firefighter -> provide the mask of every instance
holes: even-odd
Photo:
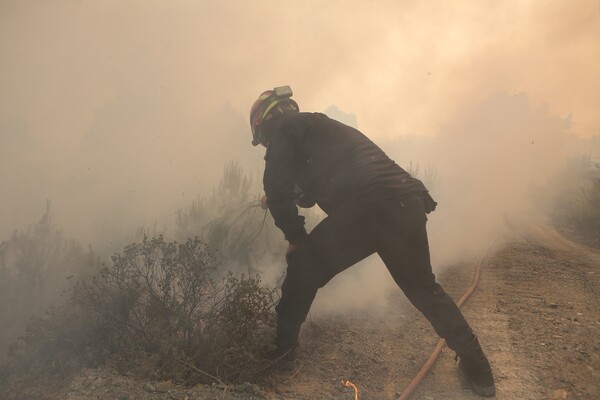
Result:
[[[458,307],[437,282],[432,271],[426,228],[427,214],[434,210],[436,205],[423,183],[401,168],[361,132],[319,113],[300,112],[289,85],[262,92],[251,108],[250,121],[254,146],[261,145],[266,148],[264,177],[265,203],[289,244],[286,255],[287,271],[281,290],[281,299],[276,307],[277,317],[276,349],[269,355],[277,360],[281,369],[295,369],[299,332],[318,290],[339,273],[375,252],[380,256],[395,281],[415,307],[427,318],[437,333],[457,355],[460,370],[476,393],[483,396],[494,396],[495,386],[490,365],[476,337]],[[305,231],[303,218],[296,207],[310,207],[316,204],[328,215],[309,233]]]

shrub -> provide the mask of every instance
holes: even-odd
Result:
[[[244,266],[248,272],[256,272],[255,266],[272,248],[268,236],[268,231],[273,230],[274,225],[270,214],[260,208],[260,191],[256,187],[256,194],[251,195],[251,188],[256,185],[252,176],[245,175],[237,162],[231,162],[226,165],[220,184],[206,197],[199,197],[188,208],[179,210],[177,214],[177,226],[176,237],[180,239],[199,236],[216,252],[221,261],[231,267],[236,266]]]
[[[259,195],[250,195],[254,180],[244,174],[237,163],[228,163],[221,183],[208,197],[200,198],[187,209],[178,211],[177,234],[180,242],[168,242],[161,236],[141,238],[113,256],[110,263],[95,267],[95,275],[86,280],[84,274],[75,277],[66,291],[62,305],[48,309],[46,315],[31,320],[19,342],[11,348],[11,361],[0,372],[0,379],[19,371],[25,374],[45,372],[66,374],[79,368],[106,365],[155,379],[170,379],[190,383],[220,380],[233,383],[256,378],[268,365],[261,355],[274,333],[276,290],[263,284],[254,267],[277,250],[283,259],[283,235],[277,231],[281,240],[273,240],[278,247],[269,244],[268,232],[275,229],[270,214],[259,207]],[[74,258],[72,271],[79,270],[85,263],[79,258]],[[240,266],[245,267],[246,274],[233,274]],[[42,251],[43,246],[32,244],[36,251]],[[317,218],[308,218],[309,225]]]
[[[595,234],[600,236],[600,175],[596,177],[589,177],[587,181],[582,183],[581,187],[572,193],[570,198],[566,199],[568,203],[564,204],[564,210],[565,214],[562,217],[566,223],[575,227],[582,231]]]
[[[241,382],[255,378],[264,366],[263,351],[272,340],[275,323],[274,307],[276,300],[276,292],[262,284],[259,276],[249,277],[243,275],[237,278],[231,273],[223,281],[223,290],[217,297],[216,305],[207,319],[207,328],[208,348],[218,350],[211,353],[213,370],[218,371],[224,380]],[[199,365],[203,355],[199,354],[194,358]]]
[[[67,292],[67,301],[61,308],[50,311],[46,317],[32,320],[19,345],[13,348],[13,369],[67,373],[82,366],[110,365],[121,371],[129,371],[145,377],[157,379],[172,379],[189,383],[213,381],[238,382],[258,374],[264,367],[261,351],[270,337],[274,324],[274,291],[263,286],[258,277],[236,277],[230,274],[216,283],[213,278],[218,265],[205,244],[198,239],[188,239],[185,243],[167,242],[160,236],[129,245],[121,253],[113,256],[111,265],[104,265],[92,280],[74,282]]]
[[[125,247],[123,253],[112,256],[113,266],[104,265],[98,277],[94,277],[90,282],[79,281],[70,290],[70,301],[92,315],[96,326],[97,342],[105,349],[124,358],[123,360],[134,361],[139,354],[160,354],[171,351],[171,347],[180,348],[185,351],[197,345],[199,325],[210,294],[214,292],[211,277],[216,268],[213,258],[199,240],[188,240],[185,244],[168,243],[161,236],[150,239],[145,237],[141,243],[135,243]]]
[[[226,165],[219,185],[206,197],[200,197],[187,208],[178,211],[176,236],[179,240],[189,237],[199,236],[214,250],[221,261],[231,269],[240,268],[249,273],[264,272],[258,265],[265,262],[265,259],[276,253],[283,259],[284,244],[283,235],[275,226],[270,213],[260,208],[260,195],[261,191],[251,175],[245,175],[238,163],[231,162]],[[317,211],[304,209],[300,212],[305,216],[308,230],[320,219]],[[253,187],[256,194],[252,194]],[[271,232],[272,238],[268,237]]]
[[[22,232],[16,231],[9,240],[0,243],[0,326],[0,340],[1,360],[9,343],[15,340],[23,331],[29,319],[34,315],[41,316],[46,308],[59,302],[61,293],[68,285],[67,276],[85,277],[99,265],[99,259],[90,248],[86,249],[77,242],[63,238],[62,233],[52,225],[50,205],[48,201],[44,214],[38,223]]]
[[[563,170],[552,179],[545,187],[542,192],[543,200],[551,215],[559,224],[564,225],[583,233],[600,236],[600,167],[594,163],[589,155],[580,155],[570,159]]]

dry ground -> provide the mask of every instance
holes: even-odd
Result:
[[[600,399],[600,251],[570,241],[548,226],[531,223],[511,228],[522,233],[504,244],[483,263],[480,285],[462,309],[477,333],[488,354],[497,379],[497,399]],[[434,331],[398,291],[391,299],[389,308],[313,319],[303,327],[299,370],[286,374],[274,374],[258,385],[249,384],[233,387],[208,387],[182,388],[167,382],[142,382],[97,370],[86,370],[57,393],[49,394],[47,398],[72,400],[111,399],[125,400],[142,399],[198,400],[207,399],[328,399],[353,400],[354,391],[340,384],[341,379],[349,379],[360,388],[360,399],[396,399],[420,368],[437,341]],[[454,364],[453,353],[446,350],[412,397],[416,399],[476,399],[480,398],[462,387]],[[448,292],[457,300],[471,282],[473,269],[461,267],[449,270],[438,278]]]

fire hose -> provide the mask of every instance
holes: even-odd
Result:
[[[426,361],[420,371],[415,376],[413,379],[396,400],[407,400],[425,377],[439,356],[445,344],[445,339],[440,339],[436,345],[432,353]],[[498,238],[496,234],[496,238],[490,243],[477,263],[474,276],[471,284],[456,304],[460,308],[474,291],[478,284],[482,264],[487,257],[490,249]]]

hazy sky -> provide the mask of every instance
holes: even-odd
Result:
[[[407,134],[449,136],[460,118],[497,92],[526,95],[531,107],[570,121],[569,131],[584,138],[600,133],[600,1],[301,1],[57,1],[0,0],[0,233],[0,240],[12,230],[36,221],[43,211],[46,198],[50,198],[64,227],[86,238],[115,229],[127,230],[131,224],[169,219],[177,207],[188,204],[197,192],[208,188],[230,157],[259,161],[263,155],[251,145],[246,113],[259,92],[283,84],[291,84],[302,110],[321,111],[332,105],[356,115],[361,130],[374,139]]]

